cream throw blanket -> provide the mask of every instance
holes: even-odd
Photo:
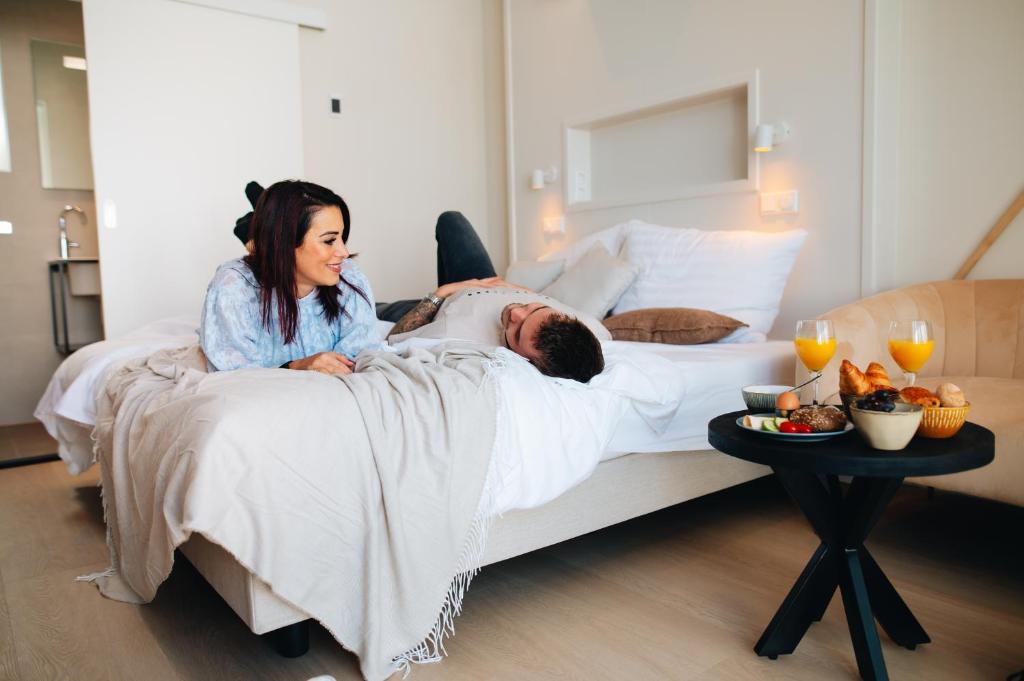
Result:
[[[345,647],[359,655],[363,675],[371,681],[383,679],[414,662],[436,660],[482,552],[494,475],[491,466],[497,419],[493,356],[479,348],[449,345],[412,351],[405,357],[385,352],[364,353],[357,358],[357,373],[340,379],[312,372],[256,369],[208,374],[198,347],[164,351],[126,365],[107,382],[95,432],[113,568],[92,578],[108,597],[131,602],[149,602],[171,571],[174,549],[196,531],[224,548],[280,596],[322,623]]]

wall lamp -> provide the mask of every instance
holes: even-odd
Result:
[[[557,181],[559,177],[558,169],[553,165],[547,169],[536,169],[532,171],[530,187],[534,190],[540,190],[544,188],[545,184],[551,184]]]
[[[787,123],[776,123],[774,124],[759,124],[756,129],[754,147],[754,152],[764,153],[773,151],[773,147],[782,143],[789,138],[791,131]]]

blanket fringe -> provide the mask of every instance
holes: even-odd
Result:
[[[112,537],[112,529],[108,519],[108,501],[104,484],[106,473],[101,458],[102,450],[100,441],[96,434],[96,427],[90,435],[93,445],[93,462],[101,465],[101,475],[97,486],[99,487],[103,513],[103,520],[105,528],[106,541],[111,563],[110,567],[102,571],[76,577],[74,582],[83,582],[94,583],[101,578],[117,576],[118,556]]]
[[[101,578],[114,576],[118,573],[115,568],[112,566],[105,570],[76,577],[74,581],[79,582],[87,582],[91,583]]]
[[[495,437],[480,503],[473,521],[456,567],[456,574],[449,587],[437,619],[427,636],[415,647],[391,660],[395,671],[402,671],[404,680],[411,672],[413,664],[426,664],[439,662],[448,654],[443,642],[455,634],[454,620],[461,614],[464,597],[472,580],[481,570],[480,564],[483,558],[490,529],[494,519],[500,478],[495,455],[498,443],[506,441],[502,435],[504,424],[499,407],[495,412]],[[500,403],[501,394],[494,379],[496,374],[506,368],[503,358],[495,357],[488,362],[486,369],[487,383],[496,391],[496,401]]]

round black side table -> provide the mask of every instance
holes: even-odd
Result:
[[[756,654],[774,659],[793,652],[812,622],[820,621],[838,585],[841,593],[860,675],[867,681],[879,681],[888,679],[874,618],[894,642],[909,649],[931,640],[863,543],[905,477],[948,474],[980,467],[990,463],[994,456],[994,434],[986,428],[968,422],[953,439],[933,440],[915,437],[904,451],[887,452],[871,449],[858,434],[850,433],[817,443],[792,443],[760,435],[737,426],[736,421],[748,412],[743,411],[720,415],[709,423],[708,440],[715,449],[735,457],[769,466],[806,516],[821,542],[754,648]],[[837,479],[840,475],[853,477],[845,496]]]

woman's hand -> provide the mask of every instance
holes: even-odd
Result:
[[[310,370],[332,375],[341,375],[352,374],[354,367],[354,363],[344,355],[330,351],[326,351],[302,359],[294,360],[288,363],[288,368],[296,370]]]
[[[434,295],[440,298],[446,298],[463,289],[476,287],[479,288],[511,288],[526,291],[524,288],[510,284],[499,276],[481,279],[473,279],[457,282],[447,284],[440,287],[436,290]]]

